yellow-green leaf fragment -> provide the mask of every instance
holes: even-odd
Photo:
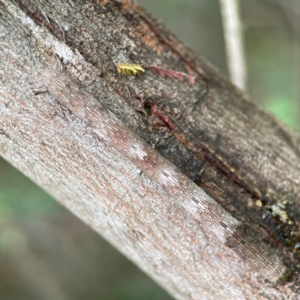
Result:
[[[118,73],[119,73],[126,76],[134,76],[141,75],[145,70],[141,65],[135,64],[129,64],[121,63],[116,65]]]

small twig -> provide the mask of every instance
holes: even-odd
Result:
[[[128,76],[135,76],[140,75],[147,69],[151,70],[153,74],[162,76],[163,77],[176,78],[181,81],[185,78],[187,78],[191,84],[195,84],[195,77],[186,73],[170,69],[166,69],[151,65],[133,64],[122,63],[118,63],[117,65],[116,63],[118,73]]]
[[[231,79],[234,84],[243,90],[247,89],[246,88],[247,75],[244,51],[239,8],[237,0],[219,0],[221,8],[225,42],[226,46],[227,60],[228,67]]]
[[[191,75],[181,72],[168,69],[164,69],[159,67],[153,66],[147,66],[153,73],[153,74],[162,76],[163,77],[176,78],[180,80],[181,81],[183,81],[184,78],[187,78],[192,85],[195,81],[195,77]]]

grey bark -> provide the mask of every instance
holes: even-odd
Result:
[[[0,154],[46,190],[71,211],[108,240],[177,299],[297,299],[300,288],[299,276],[300,220],[299,198],[300,194],[300,135],[282,124],[235,88],[203,59],[197,59],[166,29],[131,2],[109,1],[81,1],[75,4],[71,1],[15,1],[1,0],[0,80]],[[122,62],[139,63],[148,68],[140,77],[124,77],[117,73],[115,65]],[[167,78],[151,73],[150,65],[183,72],[197,77],[194,85],[186,79]]]

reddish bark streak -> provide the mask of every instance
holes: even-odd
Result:
[[[155,104],[152,102],[147,104],[148,105],[152,113],[159,118],[178,140],[184,144],[190,149],[199,155],[203,159],[224,175],[231,181],[236,184],[250,194],[253,198],[262,200],[262,196],[260,192],[256,189],[250,186],[240,178],[239,178],[237,174],[230,170],[230,168],[219,158],[206,147],[203,145],[196,144],[190,141],[192,139],[186,139],[180,131],[181,131],[177,124],[162,110]]]

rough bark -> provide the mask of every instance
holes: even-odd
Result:
[[[0,26],[1,83],[0,88],[0,154],[50,193],[61,203],[108,240],[174,296],[178,299],[296,299],[300,290],[299,271],[300,235],[299,231],[300,209],[300,135],[282,124],[235,88],[203,59],[198,59],[160,24],[131,2],[111,1],[16,1],[0,0],[1,15]],[[117,73],[116,64],[123,62],[138,63],[149,68],[140,77],[125,77]],[[149,66],[184,72],[197,78],[193,85],[187,79],[167,78],[154,74]]]

